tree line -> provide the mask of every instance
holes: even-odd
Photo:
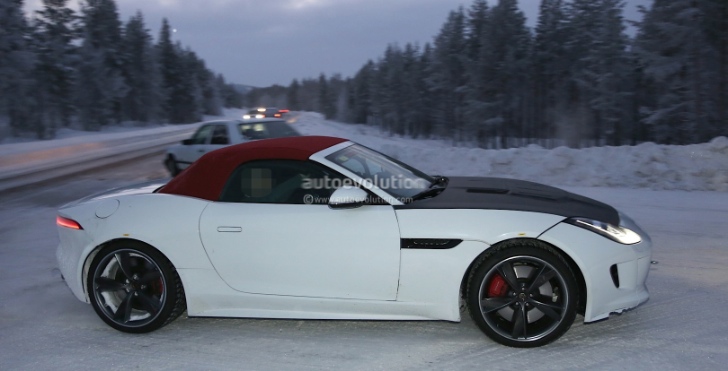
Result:
[[[86,130],[97,130],[108,124],[130,121],[142,124],[152,122],[186,123],[200,121],[203,114],[219,115],[224,106],[242,106],[242,96],[220,74],[216,74],[205,66],[205,62],[187,47],[173,41],[169,23],[165,18],[156,43],[146,27],[142,13],[138,12],[125,23],[120,21],[115,0],[84,0],[78,13],[67,6],[68,0],[42,0],[43,7],[28,17],[23,13],[23,0],[3,0],[0,4],[0,116],[7,121],[14,136],[31,131],[39,138],[53,138],[58,128],[74,125]]]
[[[292,81],[291,85],[256,89],[247,94],[247,104],[287,106],[292,109],[319,111],[331,119],[379,126],[393,133],[415,137],[440,137],[490,148],[504,148],[534,143],[546,146],[622,145],[650,141],[675,144],[703,142],[728,132],[728,0],[655,0],[650,8],[640,8],[643,20],[633,25],[638,29],[634,38],[627,35],[622,0],[541,0],[538,22],[533,30],[528,28],[516,0],[500,0],[492,7],[484,0],[475,0],[470,7],[452,11],[433,41],[425,44],[388,45],[382,57],[366,62],[352,78],[336,75]]]

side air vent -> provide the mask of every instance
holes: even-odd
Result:
[[[616,288],[619,288],[620,286],[620,282],[619,277],[618,268],[616,264],[615,264],[610,267],[610,274],[614,284]]]
[[[448,249],[452,248],[456,246],[462,242],[462,240],[456,239],[401,239],[401,248],[406,249]]]

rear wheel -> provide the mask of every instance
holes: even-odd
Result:
[[[156,330],[178,317],[185,309],[185,299],[180,278],[172,265],[162,254],[145,244],[135,241],[115,242],[104,248],[96,255],[91,264],[87,281],[89,297],[94,309],[104,322],[117,330],[133,333],[142,333]]]
[[[479,259],[471,273],[468,282],[467,300],[470,313],[476,323],[487,336],[504,345],[516,347],[538,347],[549,343],[559,338],[569,329],[575,319],[578,297],[576,281],[573,273],[561,255],[550,246],[539,241],[514,240],[495,247]]]

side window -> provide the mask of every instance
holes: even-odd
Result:
[[[193,135],[191,144],[204,144],[208,143],[208,139],[211,135],[214,127],[213,125],[205,125],[198,129],[196,133]]]
[[[213,130],[212,138],[210,143],[216,145],[226,145],[230,143],[229,140],[228,131],[227,126],[223,125],[215,125],[214,132]]]
[[[342,176],[318,164],[308,161],[280,160],[266,160],[262,161],[255,161],[241,165],[232,174],[226,185],[220,200],[224,202],[261,203],[294,204],[326,204],[331,194],[341,183]]]

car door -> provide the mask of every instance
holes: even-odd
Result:
[[[381,300],[396,300],[399,279],[400,247],[399,229],[393,208],[389,205],[365,205],[355,209],[335,210],[328,207],[326,201],[340,177],[312,161],[253,161],[235,170],[223,192],[222,201],[210,203],[201,216],[200,231],[202,242],[215,268],[223,280],[234,289],[249,293],[308,297]]]
[[[200,127],[195,133],[190,140],[183,142],[184,144],[178,153],[177,161],[181,168],[185,168],[200,157],[207,151],[207,147],[210,142],[214,129],[216,125],[208,124]]]

